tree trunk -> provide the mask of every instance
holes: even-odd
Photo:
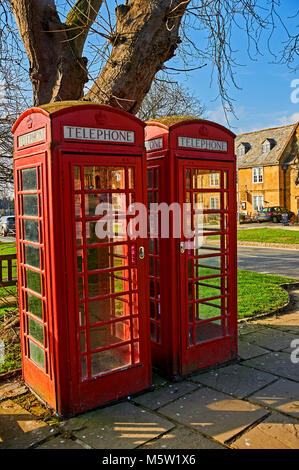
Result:
[[[181,20],[189,1],[174,0],[172,3],[168,0],[133,0],[127,5],[121,5],[116,8],[117,19],[116,32],[112,41],[112,52],[107,62],[90,91],[86,94],[85,98],[90,100],[99,102],[123,109],[131,113],[136,114],[146,94],[149,90],[155,75],[163,67],[164,63],[172,57],[180,41],[178,34],[179,27]]]
[[[39,105],[55,101],[80,99],[83,95],[83,88],[87,80],[86,59],[79,57],[75,54],[74,44],[68,33],[69,26],[61,23],[56,8],[54,0],[10,0],[11,5],[23,43],[29,59],[30,67],[29,73],[33,88],[34,105]]]
[[[121,5],[116,8],[117,21],[115,33],[110,39],[112,47],[109,59],[84,99],[110,105],[136,114],[156,74],[173,55],[179,42],[178,32],[181,19],[190,0],[132,0],[126,5]],[[81,56],[88,32],[97,15],[103,0],[78,0],[69,13],[65,24],[60,21],[55,4],[55,0],[9,0],[11,5],[30,64],[29,72],[34,94],[34,104],[39,105],[54,101],[82,99],[84,86],[87,81],[87,59]]]

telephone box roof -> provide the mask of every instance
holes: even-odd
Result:
[[[12,128],[12,132],[14,133],[17,127],[22,120],[27,116],[33,113],[41,113],[47,116],[51,116],[55,114],[67,112],[68,109],[78,107],[84,106],[88,106],[92,108],[100,107],[108,111],[110,111],[126,116],[134,121],[144,127],[146,124],[135,116],[125,111],[107,105],[103,105],[99,103],[89,101],[71,100],[69,101],[59,101],[38,106],[29,108],[24,112],[22,113],[14,124]]]
[[[181,125],[194,124],[198,121],[203,124],[206,124],[223,130],[235,138],[235,134],[228,129],[218,123],[201,118],[198,117],[185,115],[186,116],[169,116],[157,118],[153,120],[146,121],[146,125],[151,126],[157,126],[166,129],[172,129]]]

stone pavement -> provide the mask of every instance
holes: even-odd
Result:
[[[226,365],[204,372],[195,374],[179,383],[171,383],[158,376],[154,376],[155,391],[133,396],[117,404],[85,413],[70,419],[53,422],[51,426],[24,409],[14,398],[26,390],[20,381],[0,386],[0,448],[81,449],[136,449],[218,449],[222,448],[241,449],[299,449],[299,363],[291,363],[291,353],[299,359],[299,351],[295,355],[293,340],[299,346],[299,290],[291,292],[296,302],[287,314],[239,324],[240,339],[239,344],[240,362]]]

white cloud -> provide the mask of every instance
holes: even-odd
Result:
[[[299,112],[296,112],[289,116],[282,116],[277,119],[277,120],[281,126],[282,125],[294,124],[294,123],[299,121]]]

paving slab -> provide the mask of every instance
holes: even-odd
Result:
[[[29,391],[28,390],[23,381],[19,379],[20,380],[15,380],[11,382],[3,383],[5,384],[0,385],[0,401],[6,399],[15,397],[25,393]]]
[[[271,383],[277,379],[277,377],[271,374],[247,367],[243,367],[240,365],[229,365],[229,366],[210,371],[203,374],[198,374],[192,377],[193,381],[209,386],[217,390],[234,396],[239,398],[243,398]]]
[[[256,323],[261,325],[264,326],[269,326],[274,327],[287,332],[289,331],[293,333],[293,334],[297,334],[299,331],[299,309],[298,311],[273,317],[266,318],[262,320],[257,321]]]
[[[299,382],[299,365],[291,362],[291,355],[284,352],[272,352],[265,355],[242,362],[242,367],[250,366],[273,374],[283,378],[294,380]]]
[[[231,445],[232,448],[239,449],[299,449],[299,422],[296,420],[277,413],[275,413],[250,430],[245,433],[233,443]]]
[[[258,331],[261,327],[261,326],[256,324],[253,322],[248,323],[244,322],[239,322],[238,327],[238,333],[239,337],[241,337],[245,336],[250,333],[252,333]]]
[[[284,349],[289,348],[292,340],[296,339],[296,336],[277,329],[269,328],[261,328],[261,330],[250,334],[246,335],[246,341],[257,346],[268,349],[272,351],[280,351]]]
[[[222,449],[226,448],[226,447],[217,442],[202,435],[195,431],[189,429],[182,426],[177,426],[179,427],[165,434],[159,438],[155,440],[148,442],[141,448],[148,449],[213,449]]]
[[[0,404],[0,449],[22,449],[30,447],[40,441],[52,435],[54,429],[48,426],[46,423],[39,420],[17,404],[10,400],[6,400]]]
[[[245,339],[240,339],[238,343],[238,353],[240,357],[244,360],[259,356],[267,353],[269,351],[265,349],[251,343],[250,343],[244,338]]]
[[[299,383],[294,382],[284,379],[280,379],[274,383],[255,393],[249,397],[249,400],[254,402],[285,413],[293,416],[299,418]]]
[[[78,440],[74,440],[65,438],[61,436],[59,436],[45,442],[41,445],[36,447],[38,448],[36,449],[63,449],[76,450],[76,449],[80,450],[85,448],[82,443]]]
[[[155,438],[173,428],[174,426],[171,422],[128,402],[123,402],[118,404],[86,413],[71,419],[63,424],[63,430],[72,432],[74,436],[93,448],[100,449],[132,449],[146,442]]]
[[[184,382],[174,384],[170,384],[153,392],[148,392],[133,399],[135,402],[153,410],[155,410],[174,400],[179,397],[188,393],[200,387],[200,385],[195,384],[191,382],[184,381]]]
[[[184,424],[223,443],[237,434],[263,417],[267,415],[268,411],[260,407],[244,401],[229,397],[223,393],[204,387],[193,392],[187,396],[179,398],[178,400],[159,409],[159,413],[176,421],[181,424]]]

